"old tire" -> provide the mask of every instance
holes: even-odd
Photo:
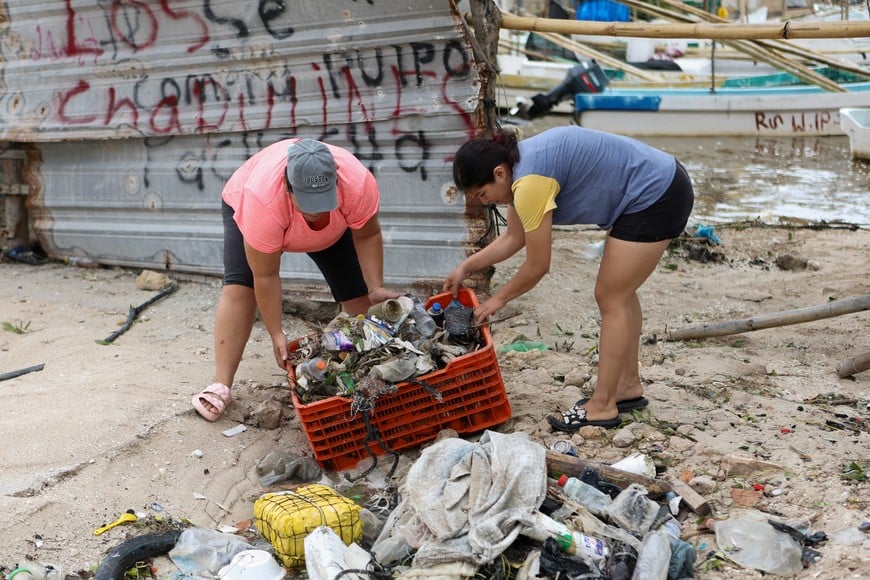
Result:
[[[125,577],[126,571],[139,561],[166,554],[174,547],[181,533],[181,529],[175,531],[146,534],[129,539],[112,549],[100,565],[94,576],[94,580],[121,580]]]

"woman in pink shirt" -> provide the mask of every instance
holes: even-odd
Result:
[[[287,139],[268,146],[250,158],[231,176],[222,193],[222,212],[224,227],[224,283],[215,319],[215,372],[213,383],[191,399],[194,407],[208,421],[216,421],[232,401],[230,389],[253,325],[257,307],[272,341],[275,359],[281,370],[287,370],[287,338],[282,329],[282,286],[279,274],[281,257],[284,252],[306,252],[323,274],[336,300],[347,314],[364,314],[371,305],[399,295],[383,288],[383,242],[378,217],[379,193],[374,176],[347,150],[310,139]]]

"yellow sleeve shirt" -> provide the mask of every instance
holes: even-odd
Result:
[[[557,208],[555,199],[560,191],[560,184],[554,179],[540,175],[531,174],[522,177],[513,182],[512,189],[514,200],[513,204],[525,232],[535,231],[540,225],[546,213]]]

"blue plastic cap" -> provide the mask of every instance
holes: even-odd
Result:
[[[436,312],[436,313],[441,311],[442,309],[441,304],[436,302],[431,307],[432,311]]]

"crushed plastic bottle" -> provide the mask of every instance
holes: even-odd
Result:
[[[654,525],[660,512],[661,506],[648,498],[648,490],[641,485],[633,483],[624,489],[605,509],[605,513],[608,519],[623,529],[630,532],[637,537],[644,537]]]
[[[719,521],[711,519],[707,521],[707,526],[714,530],[718,547],[723,551],[727,558],[742,566],[781,576],[792,576],[803,570],[801,546],[789,535],[779,531],[766,522],[738,518]]]
[[[425,307],[421,301],[415,297],[411,297],[413,301],[413,308],[410,314],[416,325],[418,331],[422,337],[427,338],[432,337],[439,328],[433,317],[428,314]]]
[[[638,556],[637,550],[629,544],[622,542],[615,542],[612,547],[611,555],[608,559],[604,570],[605,576],[611,580],[630,580],[634,569],[635,569]]]
[[[594,487],[575,478],[562,475],[557,482],[564,494],[586,508],[591,513],[597,516],[603,515],[605,510],[612,500],[608,495],[600,491]]]
[[[396,358],[377,365],[373,366],[370,372],[373,375],[388,383],[398,383],[411,377],[416,373],[416,364],[417,356],[403,359]]]
[[[66,577],[63,569],[52,564],[46,563],[29,562],[21,565],[10,572],[5,578],[15,578],[19,580],[61,580]]]
[[[307,361],[300,363],[296,368],[296,373],[297,379],[304,377],[309,380],[321,382],[325,380],[328,374],[328,365],[327,361],[319,357],[315,357]]]

